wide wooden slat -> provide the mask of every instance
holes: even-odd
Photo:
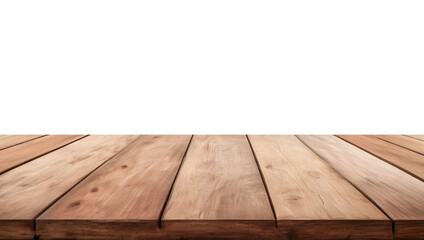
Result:
[[[26,164],[0,175],[0,239],[6,239],[21,238],[23,235],[32,238],[34,231],[28,224],[32,224],[34,220],[41,212],[98,166],[120,151],[138,137],[136,136],[89,136],[53,152],[36,159]],[[27,222],[27,226],[22,224]],[[17,227],[12,228],[13,224]]]
[[[424,181],[424,156],[422,155],[404,148],[377,138],[372,136],[356,135],[340,135],[339,137],[360,148],[396,166],[420,179]]]
[[[194,136],[192,142],[177,178],[162,219],[163,230],[178,235],[184,232],[181,236],[197,238],[201,236],[205,238],[213,238],[234,236],[247,237],[261,236],[264,238],[269,237],[270,232],[276,230],[274,226],[275,222],[270,203],[250,146],[245,136],[217,136]]]
[[[0,138],[0,150],[25,142],[38,138],[44,136],[42,135],[1,135]]]
[[[22,164],[32,160],[44,154],[48,153],[57,149],[65,145],[73,142],[85,136],[81,135],[51,135],[49,136],[42,137],[31,141],[14,146],[0,151],[0,174]]]
[[[142,136],[104,165],[99,168],[52,206],[37,219],[37,234],[43,239],[55,238],[66,239],[91,239],[95,238],[108,239],[123,239],[132,237],[151,238],[159,234],[158,229],[158,221],[175,177],[190,140],[191,136]]]
[[[424,155],[424,141],[423,141],[406,136],[398,135],[376,135],[377,138],[381,139],[386,141],[400,146]]]
[[[253,148],[270,194],[278,222],[278,228],[286,235],[291,234],[300,238],[321,238],[325,229],[326,233],[325,238],[342,239],[364,237],[368,239],[378,238],[385,239],[391,236],[391,222],[382,212],[324,161],[314,153],[295,136],[274,136],[249,136]]]
[[[424,141],[424,135],[406,135],[406,136],[419,140]]]
[[[424,238],[424,182],[423,182],[398,168],[350,144],[335,136],[298,136],[301,140],[362,192],[381,208],[389,217],[395,221],[394,230],[395,237],[402,238],[414,238],[419,239]]]

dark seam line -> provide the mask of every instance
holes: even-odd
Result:
[[[34,157],[27,160],[16,165],[6,169],[2,171],[0,171],[0,174],[2,174],[14,169],[27,163],[37,159],[43,156],[53,152],[71,144],[84,138],[88,136],[89,135],[86,135],[79,138],[65,144],[57,148],[52,149],[46,152]]]
[[[416,138],[412,136],[408,135],[401,135],[404,136],[411,138],[415,140],[422,141],[424,142],[424,140]]]
[[[192,135],[189,141],[185,152],[183,156],[180,164],[178,168],[172,183],[166,199],[161,210],[158,221],[158,227],[161,228],[162,226],[162,218],[166,207],[171,196],[172,192],[174,188],[175,183],[178,176],[181,168],[183,164],[187,154],[193,138],[194,136]]]
[[[14,144],[11,145],[0,149],[0,151],[3,150],[19,145],[25,143],[38,139],[49,135],[42,135],[31,139],[25,140],[25,141]]]
[[[356,189],[365,197],[379,209],[392,223],[392,226],[393,226],[394,221],[378,204],[371,198],[366,194],[358,187],[354,184],[348,179],[338,171],[328,162],[324,156],[322,156],[315,151],[312,147],[310,147],[296,135],[295,135],[301,142],[319,157],[322,159],[332,168],[342,177],[347,181]],[[392,233],[394,232],[394,228],[392,227]]]
[[[397,165],[396,164],[389,161],[381,157],[380,157],[372,152],[366,149],[348,141],[348,140],[343,139],[343,138],[336,135],[335,136],[344,141],[367,153],[389,164],[406,173],[415,178],[416,178],[421,181],[424,182],[424,179],[423,179],[417,175],[402,167]]]
[[[35,227],[36,225],[36,221],[39,216],[40,216],[48,209],[52,206],[63,197],[78,185],[83,181],[89,176],[97,170],[116,156],[122,152],[135,142],[137,140],[141,137],[139,135],[137,138],[124,147],[119,151],[115,154],[106,160],[98,166],[91,171],[80,180],[78,181],[71,187],[58,197],[49,204],[33,218],[34,224]],[[40,236],[37,236],[37,232],[35,232],[35,237],[39,238],[38,237]]]
[[[395,145],[405,149],[421,155],[424,155],[424,153],[421,153],[407,147],[405,147],[396,143],[391,142],[385,139],[379,138],[381,137],[375,137],[378,138],[380,140],[387,142],[387,143]]]
[[[275,222],[275,227],[278,228],[278,223],[276,214],[274,206],[272,202],[271,198],[266,182],[261,168],[260,167],[259,163],[257,159],[257,157],[252,145],[248,136],[246,135],[245,135],[250,147],[252,152],[258,169],[263,183],[268,197],[269,202],[271,206],[272,211],[274,216]]]
[[[392,221],[392,234],[394,235],[395,231],[395,221]],[[393,236],[393,237],[394,237],[394,236]]]

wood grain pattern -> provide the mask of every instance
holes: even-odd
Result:
[[[88,137],[48,154],[26,164],[0,175],[0,232],[4,231],[3,227],[7,224],[12,224],[17,220],[25,220],[30,222],[47,207],[84,177],[101,164],[120,151],[130,143],[135,140],[138,136],[88,136]],[[9,231],[6,236],[0,236],[0,238],[15,238],[20,233]],[[28,229],[22,229],[22,231],[28,231]]]
[[[110,236],[117,238],[128,238],[138,236],[143,233],[145,237],[157,235],[157,227],[160,215],[185,152],[188,146],[191,136],[140,136],[137,140],[93,173],[40,216],[37,220],[37,234],[42,238],[92,238]],[[100,220],[106,223],[120,222],[111,228],[106,228],[99,224]],[[88,226],[90,230],[81,233],[81,229],[87,229]],[[71,224],[65,224],[69,220]]]
[[[162,239],[208,239],[212,240],[219,239],[238,239],[242,240],[247,239],[256,239],[260,240],[267,239],[288,239],[278,231],[276,227],[267,220],[189,220],[167,220],[163,225],[161,229],[162,231]]]
[[[409,221],[407,225],[409,229],[415,229],[415,232],[409,233],[408,236],[415,235],[414,237],[419,239],[424,237],[424,228],[420,228],[424,222],[424,182],[421,181],[398,168],[350,144],[335,136],[298,136],[302,141],[327,162],[337,171],[359,189],[381,208],[395,223],[394,233],[396,237],[405,237],[402,233],[405,226],[404,221]]]
[[[297,221],[285,221],[284,225],[280,226],[278,229],[266,223],[268,221],[257,221],[253,220],[243,221],[223,221],[227,223],[222,225],[222,221],[204,220],[199,221],[191,220],[173,220],[168,222],[162,229],[162,239],[262,239],[276,239],[283,240],[304,239],[391,239],[391,225],[385,224],[386,228],[383,232],[389,232],[390,236],[382,236],[380,231],[373,232],[373,229],[381,229],[382,224],[380,220],[371,220],[364,224],[358,224],[353,220],[340,221],[338,220],[305,220],[301,222]],[[352,233],[345,238],[339,236],[344,236],[346,232],[345,228],[351,229]],[[188,231],[181,227],[182,223],[187,226]],[[385,219],[381,221],[387,222]],[[253,223],[256,226],[252,227]]]
[[[274,218],[267,194],[246,136],[217,136],[194,136],[192,142],[177,178],[162,219],[162,223],[164,227],[173,220],[216,220],[216,224],[224,226],[235,224],[239,221],[254,220],[261,220],[272,226],[274,222]],[[194,221],[174,221],[172,225],[174,229],[196,229],[194,225],[189,225]],[[252,221],[251,228],[256,228]],[[204,231],[209,232],[205,226]]]
[[[424,141],[424,135],[406,135],[406,136],[419,140]]]
[[[278,239],[350,239],[392,239],[391,224],[385,220],[368,220],[364,222],[360,220],[361,224],[356,220],[305,220],[301,221],[295,220],[288,220],[284,222],[284,225],[279,225],[279,231],[285,234],[280,235]],[[351,232],[346,235],[346,231],[348,228]]]
[[[43,220],[41,225],[37,225],[37,237],[40,232],[41,234],[40,239],[59,239],[57,240],[66,239],[102,240],[114,240],[119,239],[123,240],[154,239],[167,239],[164,234],[158,226],[158,225],[151,221],[140,221],[128,219],[123,219],[123,221],[111,220],[70,220]],[[151,230],[147,232],[143,229],[148,229]]]
[[[376,135],[375,137],[400,146],[413,151],[421,154],[424,155],[424,141],[422,141],[407,136],[397,135]]]
[[[42,135],[0,135],[0,150],[25,142],[38,138],[44,136]]]
[[[310,235],[306,236],[304,231],[296,232],[291,228],[287,228],[285,224],[295,222],[299,228],[303,223],[309,227],[311,220],[337,220],[341,223],[333,226],[333,239],[343,239],[365,234],[360,226],[368,225],[372,220],[375,228],[367,228],[369,235],[378,238],[387,238],[391,236],[391,222],[382,212],[324,161],[314,153],[295,136],[249,136],[254,151],[268,188],[275,211],[279,228],[283,230],[290,229],[285,234],[291,231],[295,236],[304,233],[303,237],[316,238],[322,235],[322,229],[327,229],[329,221],[315,221],[315,227],[307,231]]]
[[[52,135],[48,136],[42,137],[31,141],[14,146],[0,151],[0,174],[22,164],[32,160],[42,155],[55,150],[65,145],[73,142],[85,136],[82,135]]]
[[[424,181],[424,156],[415,152],[409,150],[387,142],[372,136],[356,135],[340,135],[339,137],[360,148],[396,166],[420,179]]]

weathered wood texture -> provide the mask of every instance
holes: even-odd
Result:
[[[270,194],[275,211],[279,227],[285,235],[290,234],[310,238],[316,238],[322,236],[322,231],[337,221],[341,224],[332,225],[332,238],[338,239],[353,238],[366,235],[370,238],[387,238],[391,236],[391,222],[381,211],[325,162],[300,141],[296,136],[249,136],[253,148]],[[307,226],[310,231],[304,231]],[[292,224],[297,228],[291,228]],[[301,228],[304,223],[305,228]],[[310,220],[319,220],[314,222]],[[365,228],[362,226],[370,226]]]
[[[44,135],[0,135],[0,150],[13,146],[29,141],[43,136]]]
[[[424,181],[424,156],[418,153],[409,150],[391,143],[385,141],[372,136],[354,135],[340,135],[339,137],[346,141],[396,166],[420,179]]]
[[[189,143],[191,136],[140,136],[139,138],[112,159],[99,168],[52,206],[37,219],[37,233],[42,239],[57,238],[77,238],[81,239],[88,238],[130,238],[139,236],[152,237],[158,234],[157,229],[159,219],[178,169]],[[104,228],[114,221],[118,223],[108,228]]]
[[[424,141],[423,141],[406,136],[398,135],[376,135],[375,137],[397,145],[405,148],[410,150],[424,155]]]
[[[272,228],[275,222],[270,203],[251,149],[245,136],[194,136],[186,157],[178,175],[162,219],[163,228],[169,227],[174,231],[186,230],[188,237],[198,233],[197,227],[202,222],[196,222],[192,220],[213,220],[214,226],[223,226],[219,227],[208,228],[209,224],[201,227],[205,235],[212,234],[216,229],[224,231],[214,234],[232,234],[225,231],[226,227],[231,226],[235,228],[248,225],[251,231],[261,232],[253,229],[260,226],[254,222],[261,221]],[[250,222],[245,220],[253,220]]]
[[[424,222],[424,182],[423,182],[398,168],[350,144],[335,136],[298,136],[301,140],[322,158],[326,161],[337,171],[354,185],[382,209],[389,217],[395,221],[395,226],[394,231],[395,237],[402,238],[408,238],[413,237],[417,239],[424,238],[424,227],[422,227]]]
[[[35,238],[46,239],[392,239],[424,239],[424,182],[417,176],[423,170],[421,147],[424,141],[408,136],[341,136],[355,142],[360,148],[336,136],[193,136],[95,136],[45,136],[17,141],[0,150],[0,164],[11,164],[0,175],[0,239],[31,239]],[[0,144],[5,140],[10,141],[11,136],[0,136]],[[79,137],[73,141],[67,137]]]
[[[6,149],[0,150],[0,174],[22,164],[32,160],[44,154],[48,153],[57,149],[65,145],[73,142],[85,136],[81,135],[51,135],[32,140]]]
[[[51,204],[98,166],[120,151],[130,143],[135,140],[138,136],[89,136],[53,152],[43,156],[12,170],[0,175],[0,233],[6,235],[0,235],[0,239],[19,238],[21,232],[32,231],[34,230],[27,228],[14,231],[7,230],[15,223],[30,222]]]

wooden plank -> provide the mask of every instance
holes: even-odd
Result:
[[[328,163],[343,176],[381,208],[391,219],[395,221],[394,230],[394,236],[398,238],[424,238],[424,182],[421,181],[398,168],[350,144],[335,136],[298,136],[300,140],[308,146]]]
[[[176,174],[189,143],[191,136],[142,136],[104,165],[99,168],[52,206],[37,219],[37,234],[43,239],[57,238],[55,239],[91,239],[95,238],[108,239],[121,239],[138,237],[151,238],[158,234],[158,222]]]
[[[270,232],[276,230],[274,226],[275,222],[270,203],[252,152],[248,142],[246,136],[194,136],[190,147],[176,180],[162,219],[163,230],[176,236],[198,238],[199,234],[213,238],[245,236],[255,237],[269,237]],[[182,231],[185,235],[180,235]]]
[[[419,140],[424,141],[424,135],[406,135],[406,136]]]
[[[272,201],[276,215],[279,228],[283,234],[287,235],[291,234],[300,238],[327,238],[340,239],[365,237],[369,239],[386,239],[392,236],[391,221],[373,204],[325,162],[294,136],[249,136],[253,149],[255,153]],[[323,232],[331,233],[323,236]]]
[[[400,146],[408,149],[421,154],[424,155],[424,141],[423,141],[406,136],[398,135],[376,135],[375,137]]]
[[[0,234],[0,239],[8,239],[19,238],[23,235],[32,237],[34,233],[31,227],[22,228],[22,222],[32,223],[37,216],[83,178],[101,164],[120,151],[138,137],[136,136],[88,136],[88,137],[48,154],[26,164],[0,175]],[[17,224],[16,228],[10,228],[12,224]],[[10,231],[10,229],[20,230],[18,231]]]
[[[356,135],[341,135],[337,136],[348,142],[394,165],[409,173],[418,178],[424,181],[424,156],[422,155],[399,146],[389,143],[385,141],[372,136]]]
[[[38,138],[44,136],[42,135],[1,135],[0,138],[0,150],[22,143]]]
[[[5,149],[0,151],[0,174],[5,172],[15,167],[32,160],[44,154],[48,153],[57,149],[65,145],[73,142],[85,136],[81,135],[51,135],[40,138],[21,144]]]

